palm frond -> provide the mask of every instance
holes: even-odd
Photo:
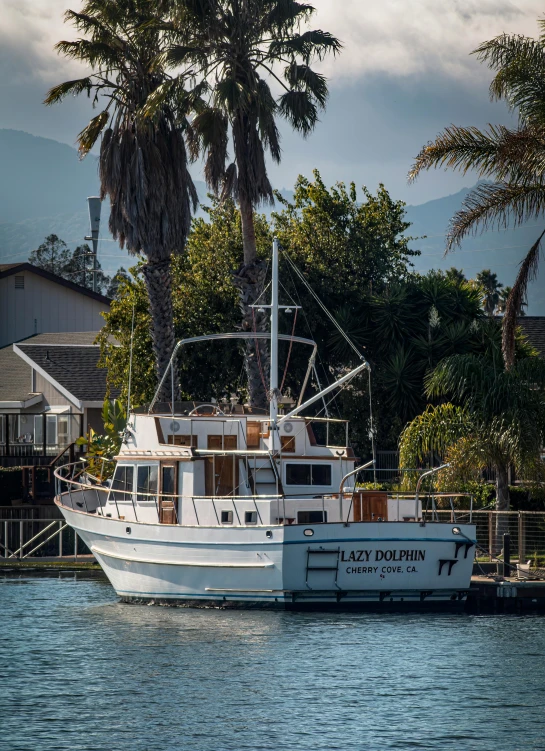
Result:
[[[455,214],[451,221],[447,237],[446,252],[450,251],[455,246],[460,244],[464,237],[479,230],[484,231],[492,226],[507,227],[511,221],[518,225],[532,217],[539,217],[545,209],[545,184],[523,185],[502,183],[498,184],[480,184],[467,195],[463,202],[462,209]]]
[[[205,179],[208,186],[217,194],[225,175],[225,166],[227,157],[228,137],[228,119],[222,110],[217,108],[206,108],[193,119],[192,126],[199,137],[202,149],[206,153],[205,170]]]
[[[71,94],[76,96],[84,92],[86,92],[89,97],[93,86],[93,81],[91,77],[87,77],[68,81],[51,88],[48,92],[43,104],[50,105],[55,104],[62,101],[67,96]]]
[[[476,170],[481,178],[492,176],[499,181],[512,176],[514,169],[518,175],[523,168],[526,175],[535,175],[536,168],[545,164],[543,153],[545,142],[543,132],[538,132],[532,129],[509,129],[504,126],[489,125],[487,132],[475,127],[449,126],[434,141],[426,144],[417,156],[408,176],[409,182],[413,182],[421,172],[440,167],[446,167],[466,173],[471,170]],[[536,163],[536,152],[539,152],[539,159]]]
[[[77,138],[78,146],[78,153],[81,158],[85,157],[93,147],[107,124],[110,116],[108,110],[104,110],[92,119],[86,127],[79,133]]]
[[[307,92],[297,91],[290,91],[283,94],[279,100],[279,108],[283,116],[289,121],[293,128],[300,131],[305,137],[311,132],[318,120],[318,116],[317,109]]]
[[[311,94],[318,103],[320,107],[324,108],[328,97],[328,89],[326,77],[314,71],[307,65],[300,65],[293,61],[285,70],[285,80],[289,83],[290,87],[296,90],[304,90]]]
[[[269,46],[268,57],[272,59],[280,58],[284,55],[300,55],[307,63],[314,57],[321,60],[329,53],[338,54],[342,48],[342,43],[330,33],[319,30],[310,30],[300,34],[296,34],[288,38],[274,41]]]
[[[541,243],[545,233],[544,229],[522,262],[515,282],[508,297],[502,322],[502,351],[507,368],[512,368],[515,358],[515,341],[517,318],[522,305],[527,296],[528,284],[536,277],[540,259]]]

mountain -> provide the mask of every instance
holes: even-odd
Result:
[[[75,149],[65,144],[13,130],[0,130],[0,263],[26,260],[30,252],[37,247],[48,234],[55,233],[73,248],[82,243],[89,230],[86,198],[98,192],[97,158],[90,156],[81,162]],[[534,221],[515,229],[490,231],[467,239],[461,248],[443,258],[446,231],[450,218],[459,209],[469,187],[457,193],[421,204],[406,206],[407,218],[412,224],[409,233],[416,238],[410,245],[423,253],[413,261],[417,271],[425,272],[432,268],[446,269],[453,266],[463,269],[467,277],[474,277],[481,269],[489,268],[496,272],[501,282],[511,286],[516,276],[518,265],[543,228]],[[107,231],[108,208],[103,206],[99,255],[103,268],[109,273],[130,264],[128,253],[120,250]],[[530,287],[528,311],[529,315],[545,315],[545,287],[538,278]],[[206,201],[206,185],[201,181],[195,181],[200,199]],[[289,198],[294,194],[283,189],[282,194]]]
[[[481,234],[468,237],[462,244],[461,248],[453,250],[445,257],[445,240],[450,219],[461,207],[463,200],[469,192],[470,188],[465,188],[455,194],[427,202],[423,204],[406,207],[407,218],[412,224],[408,232],[416,238],[410,246],[421,251],[421,255],[414,260],[415,270],[425,272],[432,268],[445,270],[453,266],[463,270],[468,279],[474,277],[480,270],[488,268],[497,273],[499,280],[505,285],[512,285],[516,277],[519,264],[545,227],[534,220],[515,228],[504,229],[497,227]],[[543,283],[545,276],[545,259],[537,279],[529,286],[529,305],[527,311],[528,315],[545,315],[545,291]]]

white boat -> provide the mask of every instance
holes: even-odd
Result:
[[[273,607],[287,609],[462,609],[468,593],[475,549],[475,526],[458,520],[453,509],[450,523],[424,518],[418,491],[413,498],[389,498],[386,493],[358,491],[355,484],[359,469],[348,443],[348,424],[342,446],[318,438],[320,430],[328,436],[345,421],[303,416],[301,412],[368,366],[366,362],[312,398],[283,411],[278,386],[278,340],[282,338],[316,347],[311,340],[278,335],[278,252],[276,241],[273,248],[271,334],[240,333],[199,337],[179,342],[172,356],[171,365],[181,346],[205,339],[257,336],[271,338],[270,411],[266,414],[238,404],[158,404],[155,400],[147,410],[132,410],[111,482],[101,483],[87,471],[83,460],[58,469],[56,502],[66,520],[93,552],[119,597],[124,601],[218,607]]]

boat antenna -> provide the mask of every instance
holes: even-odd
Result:
[[[130,351],[129,370],[128,383],[127,406],[127,422],[129,418],[130,408],[131,387],[132,373],[133,351],[134,328],[135,318],[135,314],[136,296],[133,301],[132,320],[131,328]]]

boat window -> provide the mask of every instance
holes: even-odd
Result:
[[[167,495],[171,495],[175,494],[175,467],[170,465],[166,465],[162,467],[162,493]]]
[[[134,466],[117,465],[112,482],[111,488],[114,493],[115,501],[130,501],[133,487]]]
[[[322,523],[327,522],[327,511],[319,510],[313,510],[309,511],[297,511],[297,524],[307,524]]]
[[[158,485],[158,469],[157,465],[146,466],[137,466],[137,486],[138,500],[139,502],[148,501],[155,501],[155,496],[157,495]]]
[[[255,511],[246,511],[245,514],[245,524],[257,524],[257,512]]]
[[[322,485],[327,486],[331,485],[331,465],[327,464],[313,464],[312,467],[312,485]]]
[[[213,450],[237,450],[237,435],[208,435],[208,449]]]
[[[196,435],[182,434],[170,435],[169,434],[167,440],[170,445],[189,447],[197,448],[198,444]]]
[[[282,452],[295,453],[295,436],[281,436],[281,448]]]
[[[233,522],[233,511],[229,510],[225,511],[221,511],[221,523],[224,524],[232,524]]]
[[[286,485],[310,485],[331,486],[331,464],[298,464],[288,463],[286,466]]]

